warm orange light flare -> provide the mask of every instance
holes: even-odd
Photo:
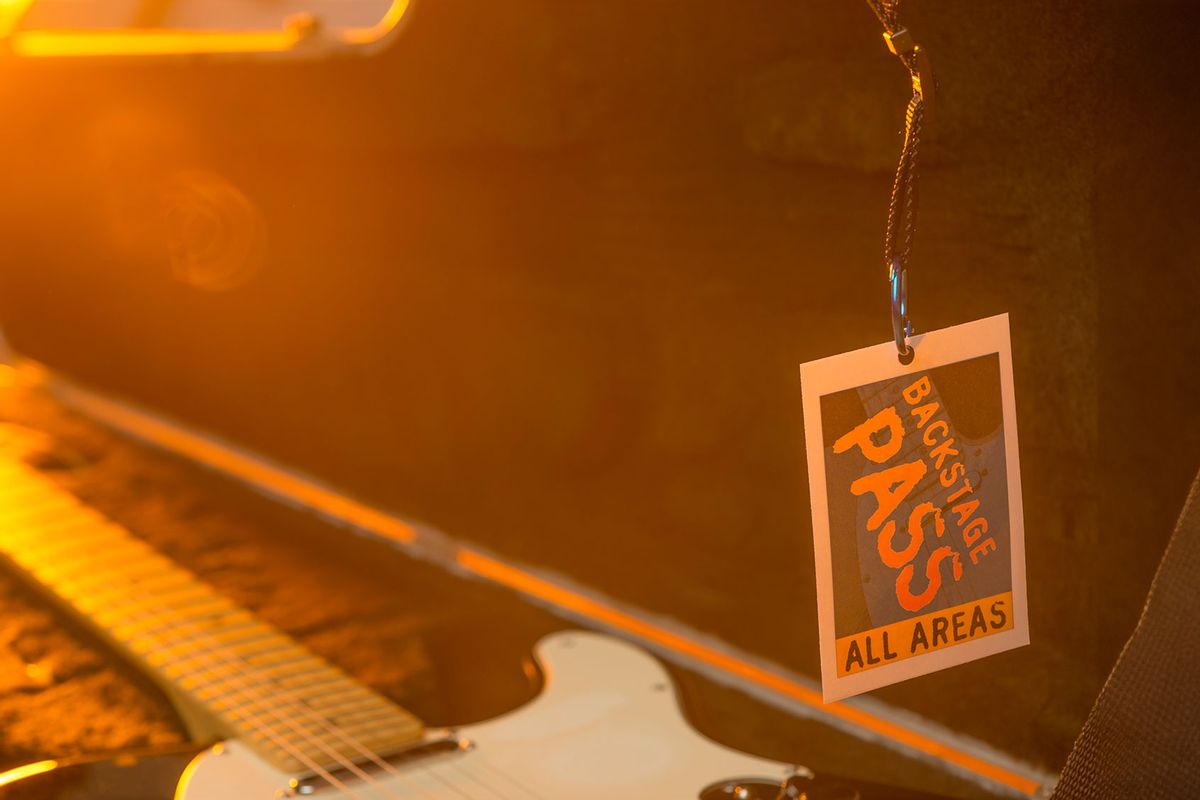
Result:
[[[35,31],[17,33],[12,39],[12,51],[18,55],[30,57],[45,57],[179,55],[209,53],[232,53],[279,52],[291,49],[299,39],[294,31],[262,32],[243,32],[165,31],[157,30],[135,31]]]
[[[28,57],[145,56],[250,53],[278,53],[296,50],[306,37],[298,26],[263,31],[136,29],[114,30],[38,30],[14,31],[13,26],[35,0],[0,0],[0,37],[10,36],[11,53]],[[361,46],[380,42],[396,28],[407,11],[409,0],[394,0],[380,21],[371,26],[331,31],[323,41],[336,46]]]
[[[8,36],[13,29],[32,5],[35,0],[0,0],[0,37]]]
[[[0,787],[40,774],[48,772],[58,767],[58,762],[54,760],[45,760],[14,768],[0,773]]]

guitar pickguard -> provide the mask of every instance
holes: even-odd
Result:
[[[518,800],[571,797],[575,800],[610,800],[615,797],[697,798],[702,789],[725,778],[754,776],[778,784],[790,770],[787,765],[747,756],[711,742],[692,730],[681,715],[669,676],[653,658],[633,646],[600,634],[566,631],[541,640],[535,652],[546,676],[544,693],[523,708],[485,723],[464,727],[455,733],[470,746],[397,767],[395,774],[375,772],[371,781],[355,781],[352,791],[362,799],[500,797]],[[274,769],[234,740],[217,752],[201,755],[180,788],[179,800],[227,800],[233,796],[267,800],[288,789],[290,776]]]

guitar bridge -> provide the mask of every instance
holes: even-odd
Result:
[[[452,730],[439,734],[432,735],[426,740],[384,755],[363,758],[352,765],[327,770],[326,775],[311,775],[291,779],[287,788],[275,793],[277,798],[312,797],[333,791],[340,791],[340,786],[349,786],[363,781],[367,778],[386,777],[396,770],[419,762],[446,757],[470,751],[475,746],[470,740],[458,736]]]

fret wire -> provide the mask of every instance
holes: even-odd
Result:
[[[180,629],[185,625],[192,624],[189,617],[173,618],[159,614],[151,609],[146,609],[136,616],[153,615],[153,621],[140,620],[133,622],[126,618],[119,620],[109,620],[102,617],[97,618],[101,625],[117,638],[123,641],[135,641],[151,636],[155,636],[164,639],[167,646],[174,646],[174,639],[183,634]]]
[[[294,662],[305,661],[309,656],[306,654],[287,658],[277,657],[273,654],[265,654],[261,656],[253,656],[246,659],[253,667],[266,666],[264,667],[277,666]]]
[[[364,709],[356,712],[345,712],[340,710],[330,715],[331,719],[343,727],[352,727],[369,723],[389,721],[393,718],[386,714],[386,710],[380,709]]]
[[[340,690],[336,692],[328,692],[324,694],[306,693],[306,702],[315,709],[323,711],[327,709],[341,707],[346,704],[366,702],[362,694],[353,690]],[[387,702],[381,699],[377,702]],[[376,702],[374,698],[370,702]]]
[[[28,566],[29,572],[57,592],[63,593],[72,592],[75,597],[87,591],[92,586],[97,584],[105,588],[116,587],[123,592],[127,592],[133,587],[138,587],[153,582],[170,580],[177,581],[181,578],[186,578],[188,574],[177,571],[163,571],[155,565],[138,564],[131,567],[120,574],[100,573],[79,576],[61,580],[51,580],[48,567],[37,565]]]
[[[151,590],[145,593],[158,605],[164,607],[180,607],[182,603],[203,599],[210,596],[203,586],[192,582],[181,582],[168,589],[159,591]],[[123,587],[98,596],[94,595],[78,602],[81,608],[88,611],[101,608],[115,611],[119,608],[146,606],[147,600],[131,600],[128,588]],[[129,601],[125,606],[119,604],[122,599]],[[139,591],[145,591],[145,587],[139,586]]]
[[[109,627],[110,632],[123,640],[143,637],[153,634],[170,634],[179,630],[182,625],[187,624],[195,625],[199,621],[214,621],[224,619],[230,616],[236,616],[236,612],[232,612],[227,608],[223,608],[212,614],[203,617],[183,615],[167,616],[147,609],[143,614],[155,614],[156,624],[141,622],[122,622]],[[104,624],[104,619],[100,616],[100,621]]]
[[[164,574],[157,561],[146,559],[133,559],[115,564],[108,564],[106,569],[98,569],[92,572],[81,571],[78,565],[66,566],[24,563],[19,557],[11,559],[22,566],[50,588],[57,592],[59,586],[70,582],[76,594],[86,591],[86,586],[81,586],[80,582],[86,577],[92,585],[103,586],[112,586],[125,582],[128,588],[137,584],[130,577],[141,575]]]
[[[337,686],[341,680],[341,676],[328,670],[322,668],[314,671],[315,677],[305,680],[299,680],[299,676],[284,676],[274,681],[279,685],[290,690],[294,690],[298,687],[302,687],[316,691],[323,687],[331,685]]]
[[[184,575],[165,575],[164,578],[175,578],[157,586],[148,587],[143,583],[127,580],[129,573],[123,571],[120,582],[102,584],[101,590],[85,594],[86,589],[64,580],[58,587],[63,592],[74,592],[80,596],[78,603],[81,609],[89,611],[105,609],[115,610],[129,604],[143,605],[152,600],[162,605],[177,606],[182,601],[205,598],[212,595],[202,585],[194,581],[186,580]],[[131,595],[134,588],[146,599],[136,599]]]
[[[215,634],[223,634],[225,630],[213,628],[211,633],[205,634],[208,639],[220,645],[230,652],[238,654],[260,652],[266,650],[281,650],[295,646],[286,640],[273,636],[262,627],[251,624],[237,630],[240,634],[237,638],[219,637]],[[164,647],[157,655],[174,659],[179,663],[183,663],[193,656],[186,643]]]
[[[200,591],[208,591],[205,587],[181,570],[161,571],[130,570],[122,574],[118,582],[95,584],[100,583],[92,574],[60,581],[56,588],[64,592],[73,592],[79,595],[85,595],[89,601],[99,603],[108,602],[112,597],[130,593],[131,589],[136,587],[139,591],[156,592],[180,591],[193,588]]]
[[[96,540],[95,521],[85,517],[58,515],[49,521],[23,520],[17,523],[20,527],[9,527],[4,530],[4,523],[0,523],[0,542],[5,550],[15,556],[32,555],[43,552],[49,552],[48,548],[60,543],[70,542],[77,545],[84,542]],[[47,538],[49,533],[53,538]]]
[[[383,708],[387,707],[380,703],[376,697],[368,695],[364,697],[347,698],[346,700],[331,704],[326,705],[327,708],[336,709],[338,713],[357,713],[365,710]]]
[[[79,501],[70,494],[47,487],[42,481],[4,478],[0,484],[0,520],[8,509],[18,509],[22,507],[15,503],[20,500],[41,495],[63,503],[80,505]]]
[[[0,535],[0,539],[7,550],[31,557],[43,558],[67,545],[78,546],[89,544],[102,545],[128,541],[125,537],[121,537],[114,527],[84,515],[56,515],[50,522],[24,520],[19,523],[19,527],[9,527]]]
[[[13,557],[26,561],[43,564],[52,569],[65,570],[81,565],[108,563],[119,556],[131,563],[135,560],[152,561],[166,565],[171,564],[164,557],[147,548],[140,547],[126,540],[114,539],[106,541],[97,539],[84,533],[80,535],[72,535],[41,542],[35,547],[13,547],[11,541],[7,549]],[[99,544],[104,546],[103,552],[87,552]]]
[[[287,677],[295,677],[315,674],[321,671],[319,662],[315,661],[311,657],[303,659],[304,663],[302,667],[299,665],[294,669],[290,669],[286,671],[280,671],[274,670],[268,667],[257,667],[258,672],[266,678],[274,683],[278,684],[281,679]]]
[[[17,505],[0,505],[0,525],[7,526],[40,523],[59,518],[86,518],[98,524],[104,524],[108,522],[104,516],[70,496],[60,493],[38,492],[29,494],[25,501]]]
[[[181,639],[177,638],[177,643],[161,646],[151,653],[146,654],[147,661],[158,667],[169,677],[178,680],[197,674],[197,671],[203,669],[206,662],[205,657],[206,653],[197,654],[194,650],[189,649],[190,641],[185,637]]]
[[[58,518],[51,524],[39,523],[35,526],[30,523],[22,523],[22,527],[9,530],[1,539],[12,552],[33,558],[50,559],[57,553],[69,548],[104,547],[108,548],[119,547],[132,551],[136,550],[150,556],[164,557],[139,540],[123,535],[120,528],[82,516],[72,515]],[[48,530],[54,532],[53,536],[46,536]]]
[[[209,638],[222,645],[224,649],[235,654],[240,648],[248,654],[268,648],[274,650],[290,648],[295,648],[296,645],[281,637],[259,637],[247,639],[231,645],[222,642],[217,637],[210,634]],[[156,654],[158,656],[166,656],[172,658],[173,666],[181,668],[192,660],[193,654],[185,649],[185,645],[171,645]],[[179,651],[178,656],[174,655],[175,651]]]
[[[129,563],[106,570],[98,570],[94,572],[65,572],[54,567],[34,564],[28,568],[39,579],[57,589],[61,587],[78,595],[99,597],[106,595],[112,600],[135,589],[143,593],[172,584],[179,585],[187,578],[186,573],[165,571],[154,561],[135,559]]]
[[[86,518],[96,521],[104,519],[99,515],[75,501],[65,500],[61,497],[41,495],[35,497],[35,501],[12,507],[0,507],[0,528],[10,531],[19,530],[23,526],[39,525],[52,528],[54,520]]]

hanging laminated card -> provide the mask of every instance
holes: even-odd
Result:
[[[1027,644],[1029,640],[1026,603],[1022,512],[1008,316],[1003,315],[909,338],[913,360],[902,364],[892,342],[801,365],[801,376],[813,523],[823,692],[827,702]]]

